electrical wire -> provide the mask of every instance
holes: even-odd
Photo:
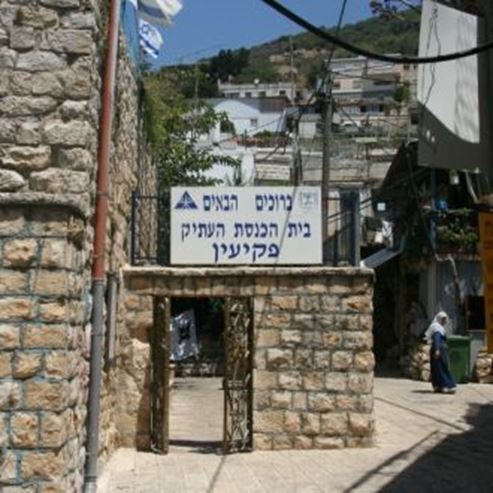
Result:
[[[426,57],[402,56],[395,56],[382,54],[370,51],[347,42],[317,27],[281,4],[276,0],[260,0],[276,11],[293,22],[320,38],[355,54],[364,56],[368,58],[396,64],[420,64],[439,63],[456,60],[478,54],[484,52],[493,48],[493,40],[467,50],[442,55]]]

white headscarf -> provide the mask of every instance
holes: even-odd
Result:
[[[445,328],[439,321],[445,318],[448,320],[448,316],[445,312],[441,311],[434,317],[432,322],[429,326],[425,333],[425,339],[430,343],[434,334],[437,332],[444,336],[446,333]]]

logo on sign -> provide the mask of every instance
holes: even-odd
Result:
[[[299,201],[300,205],[303,210],[314,210],[317,206],[318,204],[317,195],[315,192],[309,191],[301,191],[299,195]]]
[[[181,198],[178,202],[175,207],[175,209],[184,210],[197,210],[198,208],[196,204],[191,196],[188,192],[184,192],[184,193]]]

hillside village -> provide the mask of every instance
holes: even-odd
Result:
[[[487,491],[491,482],[491,402],[493,398],[493,238],[491,148],[493,49],[493,7],[482,1],[370,2],[374,16],[359,23],[319,28],[247,48],[224,50],[211,57],[149,70],[163,45],[161,37],[184,6],[181,0],[88,2],[76,0],[0,0],[0,491],[34,493],[202,491],[437,491]]]

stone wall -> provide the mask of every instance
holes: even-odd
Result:
[[[128,268],[124,270],[125,285],[129,292],[140,296],[199,297],[249,296],[254,298],[254,350],[255,354],[253,420],[254,448],[261,450],[273,450],[297,448],[338,448],[371,445],[374,429],[373,400],[372,305],[373,283],[372,271],[357,269],[315,268],[253,268],[219,269]],[[145,434],[146,430],[138,428],[138,421],[134,420],[124,432],[131,435]],[[142,394],[131,394],[135,403],[142,402]],[[148,359],[144,366],[150,366]]]
[[[91,222],[94,206],[105,23],[107,3],[90,0],[0,1],[0,422],[0,488],[23,486],[25,491],[76,492],[81,489],[85,452],[85,433],[91,300],[90,296],[93,231]],[[122,39],[119,56],[112,147],[107,253],[107,269],[116,273],[128,261],[130,196],[132,190],[155,191],[155,176],[146,153],[143,132],[139,125],[139,86]],[[120,375],[117,362],[124,358],[124,347],[117,350],[117,360],[106,363],[103,378],[100,451],[103,462],[118,444],[117,401]],[[127,316],[124,304],[120,302],[117,314],[117,331],[124,335]]]
[[[86,414],[86,390],[88,371],[84,326],[89,315],[85,301],[83,234],[86,222],[67,207],[13,206],[0,209],[0,436],[2,454],[0,458],[0,485],[33,485],[33,488],[22,491],[79,491],[82,483],[82,470],[84,462],[84,422]],[[35,490],[34,485],[39,485],[41,489]]]

